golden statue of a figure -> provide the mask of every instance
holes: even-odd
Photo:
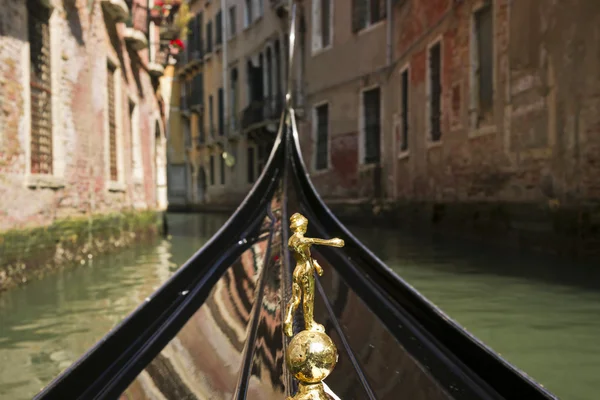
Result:
[[[296,213],[290,217],[290,226],[294,233],[290,238],[287,246],[293,251],[296,262],[296,266],[293,273],[292,296],[288,304],[285,315],[284,328],[285,334],[290,337],[293,335],[293,316],[302,298],[305,326],[305,330],[324,332],[323,326],[314,322],[314,299],[315,283],[313,271],[316,271],[319,276],[323,276],[323,270],[316,260],[311,257],[310,246],[314,244],[340,247],[344,247],[344,240],[336,238],[327,240],[314,238],[309,238],[303,237],[307,230],[308,221],[302,214]]]
[[[292,296],[287,306],[284,323],[284,330],[286,335],[291,337],[293,333],[293,316],[302,299],[305,325],[305,329],[292,338],[286,352],[286,360],[291,373],[299,381],[298,392],[286,400],[326,400],[330,398],[326,393],[322,381],[333,371],[338,359],[338,355],[336,347],[331,339],[325,332],[324,327],[314,321],[314,314],[315,270],[321,277],[324,269],[311,257],[310,246],[314,244],[343,247],[344,241],[337,238],[327,240],[303,237],[307,230],[308,220],[298,212],[290,217],[290,226],[294,233],[289,239],[288,246],[293,252],[296,260],[296,266],[293,273],[293,291]]]

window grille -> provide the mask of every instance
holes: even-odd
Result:
[[[110,173],[110,177],[111,181],[118,181],[117,148],[117,140],[116,119],[115,96],[115,69],[109,66],[108,71],[107,90],[108,88],[108,114],[109,136],[109,151]]]
[[[31,96],[31,173],[38,174],[53,174],[53,137],[52,116],[51,57],[50,32],[49,25],[50,11],[35,1],[29,0],[27,4],[28,8],[28,30],[30,46],[30,61],[31,65],[30,78]]]

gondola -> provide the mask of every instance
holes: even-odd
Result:
[[[38,394],[35,399],[287,399],[448,399],[556,399],[551,393],[503,359],[460,326],[398,276],[353,236],[326,206],[312,184],[300,151],[294,110],[289,104],[281,118],[277,137],[266,166],[249,194],[221,229],[159,289],[84,355]],[[288,245],[300,217],[309,222],[307,236],[318,238],[340,238],[344,247],[312,246],[311,265],[318,265],[322,276],[309,274],[298,278],[293,270],[302,262]],[[311,279],[314,285],[311,316],[301,303],[295,313],[288,305],[298,289],[292,286],[296,279]],[[293,347],[300,340],[305,340],[301,362],[320,361],[322,365],[310,365],[301,372],[291,361],[301,347]],[[326,348],[331,340],[337,356],[325,366]],[[302,390],[319,386],[318,392],[302,395]],[[317,321],[319,328],[313,331],[307,328],[310,321]],[[293,340],[286,335],[286,327],[292,328]],[[305,352],[319,346],[319,354]]]

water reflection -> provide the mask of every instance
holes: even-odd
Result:
[[[13,400],[28,399],[66,368],[161,285],[172,273],[210,238],[226,219],[225,215],[175,215],[169,216],[171,238],[125,250],[109,256],[97,257],[85,265],[66,268],[23,287],[0,294],[0,397]]]
[[[600,270],[582,263],[576,264],[536,255],[519,255],[513,252],[500,252],[469,243],[449,243],[438,238],[425,238],[390,230],[352,227],[352,232],[388,265],[418,290],[476,336],[512,363],[523,370],[559,397],[572,400],[586,400],[597,398],[598,376],[600,372],[600,278]]]

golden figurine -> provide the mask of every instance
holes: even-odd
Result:
[[[338,355],[337,350],[332,340],[325,332],[324,327],[314,321],[314,302],[315,284],[314,271],[321,277],[324,269],[311,257],[310,246],[314,244],[338,247],[344,247],[344,240],[336,238],[330,240],[303,237],[307,229],[308,221],[303,215],[296,213],[290,217],[290,226],[294,233],[289,239],[288,246],[294,253],[296,264],[293,274],[293,293],[286,309],[284,324],[285,335],[292,337],[293,333],[293,316],[302,299],[305,326],[305,330],[294,336],[288,347],[286,356],[288,365],[293,376],[300,381],[298,393],[293,397],[289,397],[288,400],[325,400],[329,398],[324,389],[322,382],[331,372],[337,363]]]

